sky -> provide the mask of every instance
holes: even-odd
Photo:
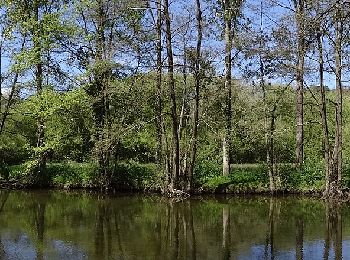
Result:
[[[262,21],[260,16],[261,1],[253,0],[246,0],[244,6],[244,17],[250,19],[252,27],[260,28],[261,20],[263,25],[263,32],[270,32],[288,12],[292,14],[293,5],[291,0],[268,0],[262,1],[263,14]],[[177,22],[173,24],[173,31],[177,33],[186,30],[186,21],[189,17],[193,26],[195,22],[195,5],[186,0],[171,0],[171,11],[173,19]],[[223,41],[211,32],[207,32],[203,43],[204,49],[211,49],[213,61],[217,69],[217,74],[224,75],[224,45]],[[175,59],[180,63],[184,44],[187,46],[195,46],[195,38],[196,32],[191,29],[189,34],[193,36],[191,41],[187,39],[190,37],[177,36],[173,38],[174,43]],[[5,76],[10,66],[9,57],[13,54],[3,49],[2,64],[1,74]],[[334,89],[335,77],[330,73],[326,73],[326,77],[325,84]],[[213,12],[209,5],[204,1],[202,1],[202,8],[209,19]],[[312,75],[309,77],[305,77],[306,85],[317,85],[317,79]],[[245,76],[237,66],[233,66],[233,75],[240,78]],[[69,70],[74,74],[80,73],[76,68],[70,68],[62,60],[61,65],[64,69]],[[282,77],[271,80],[274,83],[282,83],[289,82],[289,78]],[[122,63],[133,64],[134,60],[128,60],[128,57],[120,57]],[[306,63],[315,66],[314,57],[306,58]],[[292,16],[285,21],[292,29],[294,25]],[[32,73],[27,73],[23,78],[31,78]],[[274,3],[275,7],[271,8],[268,4],[269,1]],[[243,65],[244,61],[239,59],[235,62]],[[218,27],[211,22],[208,22],[213,28]],[[5,88],[4,92],[8,91]]]

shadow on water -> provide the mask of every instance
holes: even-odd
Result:
[[[199,198],[178,202],[153,195],[123,195],[109,196],[86,192],[37,191],[30,192],[20,191],[0,191],[0,259],[7,259],[169,259],[173,260],[190,259],[238,259],[243,260],[256,259],[341,259],[350,253],[350,210],[348,205],[307,198],[288,197],[280,198],[259,197]]]

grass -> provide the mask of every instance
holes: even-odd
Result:
[[[263,164],[239,164],[231,165],[231,172],[229,176],[221,176],[221,166],[209,163],[198,167],[196,175],[197,188],[203,191],[213,193],[217,192],[236,193],[262,193],[269,192],[269,180],[267,167]],[[278,175],[280,186],[279,184],[278,190],[284,192],[300,193],[311,192],[319,192],[323,191],[325,182],[324,177],[324,167],[322,162],[317,163],[305,163],[303,170],[297,170],[293,164],[278,164]],[[350,183],[350,171],[344,171],[344,186]]]
[[[269,191],[269,181],[266,164],[234,164],[231,168],[231,172],[229,176],[222,176],[221,169],[221,165],[207,161],[196,166],[194,177],[194,187],[197,192],[220,193],[220,192],[235,193],[261,193]],[[132,161],[122,162],[110,169],[112,181],[112,185],[119,190],[142,190],[159,191],[164,183],[164,177],[160,175],[155,164],[142,164]],[[44,174],[45,186],[61,187],[90,188],[97,187],[99,184],[98,169],[95,163],[90,163],[64,162],[66,163],[49,163]],[[280,183],[279,190],[290,192],[299,192],[322,191],[324,188],[324,168],[322,162],[318,163],[307,163],[302,170],[297,170],[293,164],[278,164]],[[16,179],[21,181],[25,175],[26,166],[24,164],[0,168],[1,175],[6,179]],[[344,187],[350,187],[350,168],[345,166],[343,181]]]
[[[29,178],[26,172],[28,167],[26,164],[16,165],[0,168],[0,176],[6,180],[15,180],[27,186],[42,186],[66,188],[94,188],[99,186],[100,182],[97,165],[94,163],[80,163],[68,161],[67,162],[55,163],[48,163],[45,171],[40,177],[40,184],[32,180],[34,178]],[[159,189],[160,185],[159,181],[161,178],[157,174],[156,168],[155,164],[142,164],[130,161],[128,162],[120,162],[117,166],[110,169],[113,186],[117,187],[118,189],[135,190],[145,190],[150,189],[155,190]]]

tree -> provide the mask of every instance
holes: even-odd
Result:
[[[3,115],[1,126],[1,131],[3,131],[5,124],[14,95],[16,92],[16,87],[19,75],[32,69],[35,71],[33,77],[35,88],[35,94],[40,97],[44,88],[44,78],[45,66],[47,73],[49,65],[45,61],[44,53],[50,53],[54,47],[54,43],[53,39],[56,34],[63,33],[63,26],[60,24],[59,17],[60,0],[53,3],[48,3],[47,1],[33,0],[31,1],[4,1],[3,4],[6,9],[6,13],[10,22],[8,31],[11,36],[18,36],[23,38],[20,51],[15,57],[14,68],[13,67],[14,74],[7,106]],[[40,116],[37,119],[37,129],[35,155],[35,170],[39,175],[44,170],[46,165],[47,149],[45,145],[44,133],[45,123]]]
[[[187,180],[187,190],[191,190],[191,186],[193,181],[193,177],[194,167],[196,159],[198,138],[199,113],[200,92],[200,88],[202,77],[201,61],[202,57],[201,48],[202,48],[203,28],[203,22],[202,15],[201,4],[200,0],[196,0],[196,10],[197,32],[197,41],[195,57],[195,68],[194,72],[195,82],[195,103],[193,119],[193,130],[191,142],[191,157],[189,165]]]
[[[223,0],[224,24],[224,30],[225,52],[225,91],[227,96],[226,101],[226,106],[225,113],[226,121],[225,130],[223,141],[223,175],[227,176],[230,172],[231,153],[231,143],[232,121],[232,52],[232,43],[233,35],[235,32],[236,27],[238,18],[240,14],[243,1],[241,0]]]
[[[303,164],[304,156],[304,103],[303,99],[304,91],[304,70],[305,48],[305,15],[304,11],[305,7],[305,0],[295,0],[293,1],[295,8],[295,17],[297,28],[297,45],[298,51],[297,55],[296,78],[297,86],[296,93],[297,91],[296,100],[296,163],[299,168]]]
[[[335,118],[335,133],[333,151],[331,151],[330,146],[327,118],[326,99],[324,85],[324,71],[323,44],[322,40],[323,38],[323,33],[320,28],[317,35],[319,58],[319,73],[321,97],[321,113],[323,128],[325,147],[326,182],[324,195],[328,197],[339,196],[340,183],[342,175],[342,156],[343,136],[342,132],[343,124],[343,97],[342,74],[343,40],[343,30],[344,16],[341,3],[337,2],[334,6],[334,10],[332,10],[334,31],[334,40],[332,41],[334,44],[334,61],[335,67],[334,71],[335,75],[336,83]]]
[[[137,33],[144,12],[139,12],[130,8],[142,1],[131,1],[127,3],[119,0],[113,1],[100,0],[98,1],[82,1],[71,7],[70,11],[79,17],[76,24],[74,25],[75,33],[71,37],[65,38],[61,37],[60,42],[68,51],[69,55],[73,56],[79,69],[85,74],[81,83],[94,104],[92,104],[95,124],[93,132],[94,150],[94,156],[99,166],[99,174],[102,186],[108,187],[111,183],[111,160],[117,152],[118,138],[113,133],[114,124],[118,118],[117,114],[123,111],[116,111],[112,109],[111,102],[114,92],[112,86],[118,85],[117,80],[124,76],[131,67],[121,65],[117,59],[117,57],[129,54],[129,59],[138,50],[139,46],[133,42],[133,35]]]
[[[164,0],[164,13],[166,29],[166,43],[168,66],[168,79],[167,84],[168,84],[171,109],[172,131],[172,161],[170,173],[171,173],[170,183],[169,190],[172,192],[180,187],[179,179],[180,169],[180,149],[179,140],[178,123],[177,106],[175,90],[174,67],[172,40],[171,22],[169,10],[169,0]]]

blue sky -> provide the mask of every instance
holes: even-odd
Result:
[[[292,1],[288,0],[268,0],[263,2],[263,30],[267,32],[271,32],[271,29],[275,27],[286,14],[290,15],[289,21],[287,20],[291,29],[293,30],[294,24],[291,9],[293,9]],[[172,16],[177,23],[173,23],[173,30],[177,32],[186,29],[186,19],[190,18],[192,27],[195,25],[195,8],[194,3],[184,0],[171,0],[171,8]],[[205,35],[205,39],[203,43],[204,49],[208,49],[212,52],[213,60],[219,75],[224,73],[224,46],[222,40],[214,36],[214,34],[209,32]],[[246,0],[244,6],[244,16],[252,21],[252,26],[258,28],[260,27],[260,1],[252,0]],[[195,46],[195,37],[196,33],[194,30],[190,30],[189,35],[193,36],[191,37],[174,36],[174,48],[177,59],[180,63],[184,42],[189,41],[185,44],[188,46]],[[9,58],[13,53],[5,51],[3,52],[2,67],[2,74],[5,75],[10,67]],[[334,75],[326,72],[326,84],[333,89],[335,80]],[[204,1],[202,1],[202,7],[208,19],[213,14],[212,10],[208,4]],[[317,78],[310,74],[305,80],[307,85],[313,85],[318,84]],[[238,70],[236,65],[233,68],[233,73],[236,77],[243,78],[242,71]],[[80,73],[74,67],[70,68],[62,61],[61,63],[62,67],[68,69],[74,74]],[[289,78],[282,77],[274,79],[274,82],[289,82]],[[134,62],[126,57],[122,62],[131,64]],[[311,65],[316,63],[307,57],[306,63]],[[268,4],[268,2],[274,2],[274,8],[271,8]],[[31,73],[27,73],[25,77],[29,79]]]

